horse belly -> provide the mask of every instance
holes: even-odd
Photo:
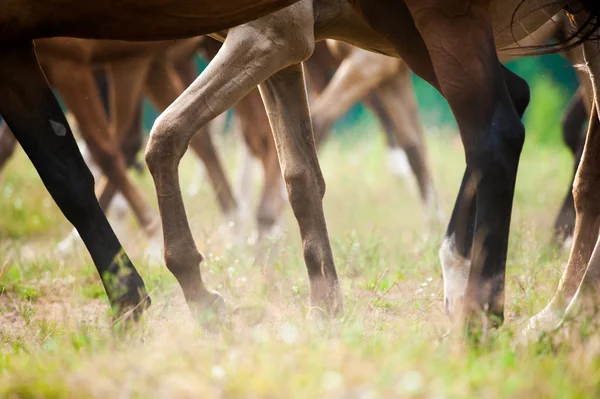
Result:
[[[242,24],[295,3],[299,0],[149,0],[143,1],[133,0],[108,1],[104,0],[0,0],[0,41],[32,39],[61,36],[84,38],[111,39],[133,41],[154,41],[183,38],[210,33]]]

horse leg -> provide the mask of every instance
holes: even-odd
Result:
[[[600,159],[598,155],[600,148],[600,122],[598,118],[598,112],[600,81],[600,59],[598,55],[600,47],[596,41],[587,41],[583,46],[593,88],[594,102],[590,118],[590,123],[583,152],[573,187],[573,193],[576,216],[573,244],[567,266],[562,276],[556,293],[547,306],[539,313],[530,319],[528,328],[535,331],[553,329],[559,325],[570,303],[575,305],[578,301],[573,298],[578,290],[582,291],[580,302],[587,298],[592,298],[599,276],[600,255],[597,242],[600,223],[600,199],[598,195],[600,186]],[[597,300],[593,298],[592,303]]]
[[[304,255],[311,285],[311,305],[322,309],[332,315],[342,311],[342,298],[329,240],[322,204],[322,199],[325,192],[325,184],[318,161],[314,139],[312,134],[308,104],[302,66],[297,64],[280,71],[259,87],[267,110],[273,133],[282,171],[287,188],[289,200],[298,223],[303,243]],[[285,114],[277,111],[282,109],[286,110]]]
[[[284,188],[276,150],[269,123],[262,100],[258,91],[253,91],[235,105],[235,110],[239,118],[242,133],[246,143],[253,155],[259,158],[262,164],[264,174],[263,187],[256,215],[259,241],[274,228],[280,218],[286,199],[283,194]]]
[[[470,325],[484,327],[502,323],[504,316],[504,286],[507,249],[513,197],[519,158],[524,139],[524,130],[509,87],[513,85],[529,99],[527,83],[515,76],[511,81],[507,77],[506,70],[498,60],[491,27],[491,15],[487,2],[472,2],[460,16],[453,15],[450,8],[440,5],[430,8],[431,4],[411,0],[406,3],[427,46],[442,92],[448,101],[457,120],[465,149],[467,166],[475,192],[476,213],[471,252],[471,265],[464,300],[463,311]]]
[[[422,201],[427,215],[427,225],[430,226],[437,210],[434,188],[427,158],[427,151],[422,126],[418,117],[419,115],[410,72],[405,64],[398,74],[380,85],[377,90],[380,94],[387,113],[394,123],[395,127],[394,132],[396,141],[406,154],[410,165],[417,182]]]
[[[127,154],[123,151],[125,142],[141,142],[142,131],[132,127],[136,109],[140,109],[143,87],[150,64],[150,59],[146,57],[138,57],[124,61],[111,62],[106,65],[107,79],[107,86],[112,90],[109,90],[109,103],[111,120],[116,132],[116,139],[127,167],[131,166],[131,160],[135,155]],[[98,184],[98,199],[104,210],[108,211],[112,200],[118,191],[116,186],[111,183],[110,179],[103,176]],[[129,138],[130,133],[135,138]]]
[[[256,85],[283,68],[302,61],[310,56],[314,39],[314,19],[311,8],[301,4],[296,4],[278,12],[230,30],[222,47],[209,65],[202,73],[155,121],[146,150],[146,161],[155,183],[164,235],[166,265],[179,282],[189,306],[193,314],[223,301],[218,294],[207,290],[202,280],[199,265],[203,257],[196,247],[187,219],[179,182],[178,167],[191,139],[201,127],[217,116],[224,112],[250,92]],[[289,30],[290,20],[298,29]],[[223,66],[227,66],[227,72],[223,74]]]
[[[315,134],[315,142],[318,147],[325,138],[327,133],[335,121],[351,108],[355,104],[363,98],[380,83],[397,72],[399,60],[393,58],[371,53],[367,51],[355,48],[347,58],[343,60],[329,84],[313,102],[311,115]]]
[[[235,214],[237,210],[237,205],[230,185],[221,163],[218,157],[207,126],[203,126],[191,140],[190,146],[202,161],[206,167],[207,173],[217,196],[219,204],[223,213],[227,218],[235,219]],[[165,60],[160,60],[153,63],[150,69],[146,83],[146,92],[154,105],[160,110],[164,110],[175,101],[184,90],[184,85],[188,85],[192,83],[193,79],[190,75],[187,82],[182,82],[173,65]]]
[[[597,159],[600,149],[600,124],[597,105],[595,103],[590,118],[590,125],[580,165],[573,186],[574,201],[577,212],[577,219],[589,219],[590,224],[596,228],[586,244],[586,248],[595,241],[595,245],[588,262],[587,267],[575,294],[566,309],[565,314],[573,315],[584,310],[585,317],[593,317],[597,314],[599,302],[598,297],[600,277],[600,238],[597,231],[600,226],[600,197],[598,193],[600,188],[600,163]],[[576,284],[573,274],[571,283]],[[562,279],[566,280],[570,277],[564,276]]]
[[[44,184],[67,219],[75,226],[87,247],[102,280],[112,307],[119,314],[134,307],[136,316],[150,303],[142,280],[117,239],[95,197],[93,178],[82,157],[66,120],[40,68],[31,42],[21,44],[5,44],[0,62],[0,84],[5,91],[0,101],[0,112],[37,170]]]
[[[157,226],[156,222],[141,194],[128,177],[124,162],[114,130],[109,124],[104,110],[99,99],[97,89],[92,72],[87,66],[68,62],[70,63],[54,63],[48,70],[56,87],[67,105],[76,117],[80,125],[80,129],[94,158],[99,165],[102,171],[125,196],[141,226],[147,234],[151,235]],[[81,99],[87,97],[87,102]]]
[[[381,94],[375,89],[363,100],[364,104],[375,114],[382,126],[388,148],[388,164],[390,172],[393,176],[401,178],[406,182],[407,186],[412,187],[414,182],[410,176],[410,172],[411,168],[405,151],[398,143],[396,137],[396,127],[391,117],[388,113],[381,99]]]
[[[583,147],[585,140],[583,135],[585,123],[588,117],[588,110],[585,104],[584,95],[584,91],[580,88],[573,96],[563,116],[561,123],[563,140],[567,147],[571,152],[575,160],[573,176],[570,187],[554,224],[553,237],[553,242],[558,244],[566,242],[573,235],[575,216],[575,209],[572,188],[577,170],[581,159]]]

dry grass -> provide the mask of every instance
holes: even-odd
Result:
[[[0,396],[98,398],[155,397],[366,398],[389,397],[447,398],[480,397],[598,397],[600,337],[579,325],[571,325],[526,347],[519,345],[519,331],[528,316],[538,311],[551,296],[567,256],[547,246],[550,226],[569,179],[570,161],[565,151],[531,148],[525,150],[518,182],[508,264],[507,297],[507,322],[484,347],[468,348],[454,341],[440,340],[448,325],[442,310],[442,285],[437,253],[443,227],[424,240],[422,234],[423,217],[415,192],[388,175],[381,140],[331,141],[322,153],[322,163],[328,186],[325,203],[331,237],[346,300],[345,318],[320,327],[305,322],[308,289],[296,224],[288,209],[285,216],[283,237],[269,248],[268,256],[257,262],[252,245],[230,246],[221,226],[213,196],[205,183],[196,198],[187,198],[191,224],[199,247],[208,257],[202,269],[207,284],[223,293],[229,306],[221,331],[205,334],[191,320],[174,279],[163,266],[150,264],[142,258],[144,239],[130,219],[116,230],[152,292],[154,305],[129,337],[113,337],[105,296],[88,255],[81,249],[62,259],[53,254],[51,247],[71,229],[45,192],[23,154],[19,154],[6,173],[0,193],[0,266]],[[449,215],[464,165],[461,149],[454,141],[433,137],[429,143],[440,200]],[[234,142],[226,139],[222,146],[227,166],[233,170],[237,160]],[[184,184],[191,183],[196,169],[190,157],[181,164]],[[148,174],[137,178],[152,199],[153,189]]]

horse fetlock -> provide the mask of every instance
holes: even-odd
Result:
[[[343,315],[343,297],[338,279],[332,279],[327,276],[310,276],[310,283],[311,287],[310,304],[311,308],[319,309],[330,317],[337,317]]]
[[[466,317],[468,325],[487,330],[491,328],[496,328],[503,324],[504,320],[504,274],[497,275],[483,279],[477,284],[470,288],[468,287],[467,292],[464,298],[464,313]]]
[[[445,309],[452,321],[456,320],[463,311],[463,301],[467,286],[471,264],[471,260],[459,254],[456,248],[453,237],[446,237],[443,242],[439,252],[439,256],[442,267]]]
[[[204,327],[208,329],[212,329],[218,326],[226,309],[226,304],[222,295],[216,291],[208,289],[199,290],[199,294],[194,298],[187,298],[188,307],[193,317]]]
[[[558,328],[564,316],[566,308],[558,306],[554,298],[541,312],[530,318],[528,324],[524,333],[529,336],[537,336],[542,333],[552,331]]]
[[[174,246],[167,246],[165,253],[165,262],[167,267],[173,274],[177,278],[190,272],[191,269],[199,267],[199,265],[204,259],[203,255],[193,245],[189,248],[183,248],[180,246],[172,247]]]

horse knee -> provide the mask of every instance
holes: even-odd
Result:
[[[167,167],[176,168],[180,160],[187,148],[187,144],[180,140],[176,140],[175,131],[177,124],[176,119],[165,111],[155,121],[150,134],[145,153],[145,160],[151,174],[155,174],[161,167]]]

